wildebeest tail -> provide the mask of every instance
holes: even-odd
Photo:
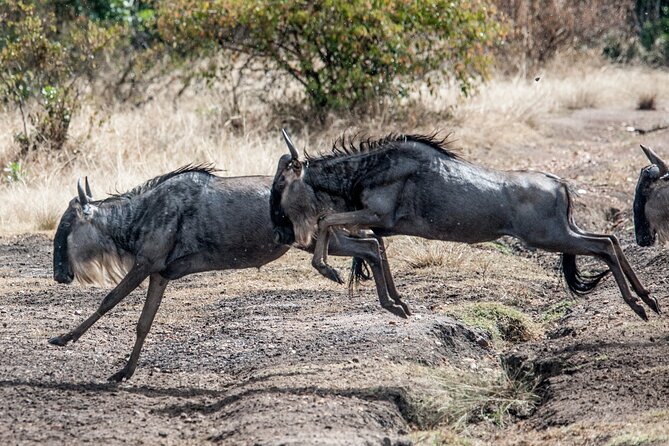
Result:
[[[592,275],[583,275],[579,270],[576,264],[576,256],[572,254],[562,253],[562,268],[565,279],[570,290],[576,294],[583,295],[592,291],[604,277],[610,273],[609,268],[603,271]]]
[[[351,267],[348,286],[351,293],[354,287],[354,286],[360,283],[360,281],[365,281],[371,279],[371,274],[367,262],[363,259],[359,257],[353,257]]]

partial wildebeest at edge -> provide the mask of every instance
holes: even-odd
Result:
[[[638,245],[646,247],[654,244],[657,236],[663,244],[669,241],[669,169],[667,165],[651,148],[641,145],[642,149],[652,164],[642,169],[637,183],[633,207],[636,241]]]
[[[305,245],[314,237],[316,241],[312,265],[324,276],[334,280],[340,280],[337,272],[326,263],[330,228],[371,229],[377,236],[408,235],[431,239],[472,243],[491,241],[505,235],[516,237],[531,247],[562,253],[563,274],[570,289],[577,294],[589,293],[608,272],[612,272],[626,303],[643,319],[647,319],[646,312],[629,288],[627,279],[636,293],[650,308],[659,313],[658,303],[642,285],[629,264],[615,236],[586,232],[575,225],[571,212],[572,203],[568,186],[560,179],[547,173],[524,171],[498,171],[469,163],[446,148],[445,141],[432,136],[410,135],[391,135],[383,139],[362,141],[356,145],[341,138],[334,146],[331,154],[301,160],[297,150],[284,130],[284,137],[291,154],[282,156],[278,164],[272,194],[280,198],[272,201],[273,215],[283,213],[292,223],[296,239]],[[604,272],[588,277],[581,274],[576,265],[576,255],[596,256],[610,267]],[[279,219],[273,219],[278,236],[282,234]]]
[[[101,282],[108,279],[119,284],[103,299],[97,310],[74,330],[49,340],[51,344],[62,346],[77,339],[148,277],[149,282],[146,300],[137,327],[136,341],[127,364],[109,380],[118,381],[130,378],[134,373],[143,343],[149,331],[168,282],[193,273],[214,270],[260,267],[282,256],[290,248],[276,242],[273,235],[269,202],[272,177],[260,176],[223,178],[212,174],[213,169],[202,166],[188,166],[153,179],[125,193],[97,201],[93,201],[87,179],[85,188],[78,182],[78,196],[72,199],[59,224],[54,241],[54,279],[61,283],[70,283],[75,278],[84,283]],[[353,267],[362,268],[364,260],[372,265],[380,259],[379,246],[342,233],[333,238],[329,248],[336,255],[357,257]],[[376,281],[386,287],[382,273]]]

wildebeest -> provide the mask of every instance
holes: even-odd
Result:
[[[148,277],[149,281],[146,300],[137,326],[136,341],[127,364],[109,380],[118,381],[130,378],[135,371],[142,346],[151,326],[168,282],[193,273],[214,270],[260,267],[283,255],[289,248],[275,241],[270,216],[269,196],[272,177],[263,176],[218,178],[207,166],[188,166],[155,178],[125,193],[93,201],[87,179],[84,188],[80,180],[77,186],[78,196],[71,200],[58,226],[54,241],[54,279],[61,283],[70,283],[75,278],[84,283],[100,282],[106,279],[119,283],[103,300],[97,310],[74,330],[49,340],[51,344],[62,346],[77,339]],[[362,260],[373,264],[381,258],[378,245],[366,239],[357,239],[339,232],[328,247],[337,255],[358,257],[354,264],[362,268]],[[382,272],[375,280],[378,288],[387,286]]]
[[[627,279],[636,293],[650,308],[659,313],[658,303],[642,285],[629,264],[616,237],[612,235],[587,232],[577,227],[572,218],[572,201],[567,184],[556,176],[540,172],[522,171],[500,171],[476,165],[466,161],[447,148],[445,140],[438,140],[435,136],[409,135],[391,135],[382,139],[362,141],[356,145],[341,138],[330,154],[302,159],[285,130],[283,134],[291,154],[280,157],[272,193],[281,199],[272,202],[273,213],[283,212],[292,223],[296,238],[304,244],[314,237],[316,241],[312,265],[324,276],[334,280],[340,279],[337,272],[325,262],[330,228],[370,229],[378,236],[407,235],[440,240],[474,243],[494,240],[505,235],[516,237],[531,247],[562,253],[563,274],[570,289],[577,294],[589,293],[608,272],[612,272],[625,301],[641,318],[647,319],[646,312],[629,288]],[[582,274],[576,264],[576,255],[594,256],[606,262],[609,269],[589,277]],[[281,235],[281,226],[276,232]]]
[[[657,235],[664,244],[669,240],[669,169],[667,165],[651,148],[641,145],[642,149],[652,164],[642,168],[636,187],[633,209],[636,241],[639,246],[651,246],[655,241]]]

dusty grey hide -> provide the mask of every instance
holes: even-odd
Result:
[[[131,356],[125,367],[109,379],[116,381],[130,378],[134,372],[144,340],[149,331],[168,282],[196,272],[259,267],[278,258],[289,248],[275,241],[270,218],[269,197],[272,178],[259,176],[223,178],[213,175],[211,167],[187,166],[151,180],[125,193],[102,200],[93,200],[87,180],[85,188],[78,183],[78,196],[71,201],[60,222],[54,240],[54,279],[66,284],[77,278],[83,282],[100,280],[118,283],[104,298],[97,311],[71,332],[50,339],[51,344],[62,346],[77,339],[101,317],[149,277],[149,282],[145,304],[137,326],[137,337]],[[343,235],[330,245],[336,255],[355,256],[374,258],[379,254],[360,242]]]
[[[663,244],[669,242],[669,171],[667,165],[651,148],[641,145],[641,147],[651,164],[642,168],[639,177],[636,187],[633,207],[636,241],[639,246],[652,246],[658,237]]]
[[[295,228],[295,237],[316,239],[312,265],[326,277],[336,279],[339,274],[325,262],[330,228],[371,229],[377,236],[408,235],[431,239],[475,243],[494,240],[505,235],[516,237],[531,247],[562,253],[564,277],[571,290],[582,294],[592,291],[608,271],[588,277],[580,273],[576,264],[576,255],[594,256],[604,261],[612,272],[626,303],[642,318],[647,319],[645,311],[628,287],[628,281],[638,296],[655,311],[660,312],[657,302],[641,284],[628,262],[615,235],[589,233],[577,227],[572,218],[570,193],[565,183],[554,175],[527,171],[499,171],[470,163],[448,150],[443,140],[421,135],[391,135],[378,141],[367,140],[355,145],[341,140],[335,145],[331,154],[301,159],[293,143],[287,138],[290,155],[284,155],[279,162],[274,182],[272,196],[281,198],[272,200],[272,216],[283,215]],[[280,236],[290,233],[281,224],[281,219],[273,218],[276,233]]]

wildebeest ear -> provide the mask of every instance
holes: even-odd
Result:
[[[643,145],[640,145],[642,149],[652,164],[657,165],[660,170],[660,175],[665,175],[669,170],[663,160],[659,158],[659,156],[650,148]]]
[[[79,201],[82,207],[86,205],[90,201],[88,196],[86,194],[83,187],[82,188],[82,183],[81,178],[79,178],[77,183],[78,195]]]
[[[282,129],[282,134],[286,143],[288,147],[293,160],[299,160],[299,154],[289,135],[285,129]]]
[[[85,191],[88,198],[92,200],[93,197],[87,176],[85,178]]]

